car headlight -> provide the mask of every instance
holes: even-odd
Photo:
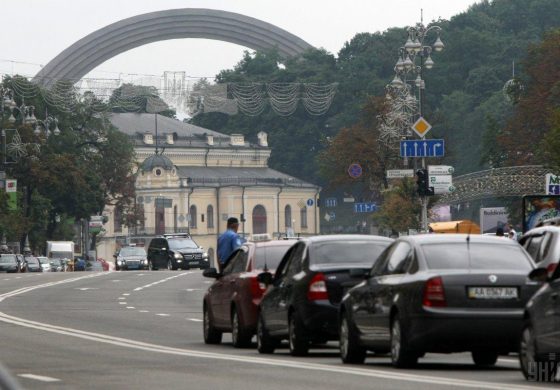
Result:
[[[202,256],[204,258],[202,259],[208,260],[208,256],[209,257],[207,252],[204,252]]]
[[[120,265],[122,265],[122,260],[117,260],[117,264]]]
[[[175,253],[174,256],[176,259],[182,259],[183,257],[181,253]]]
[[[144,264],[148,264],[148,260],[147,259],[143,259],[142,262]]]

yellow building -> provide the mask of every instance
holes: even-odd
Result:
[[[147,246],[153,236],[165,233],[187,232],[215,258],[217,236],[225,230],[227,218],[234,216],[241,220],[239,233],[245,236],[266,233],[276,237],[283,235],[314,235],[320,232],[319,211],[317,205],[320,188],[314,185],[269,168],[267,164],[271,153],[265,132],[258,132],[256,143],[248,142],[243,135],[227,135],[158,115],[150,114],[123,113],[113,114],[110,119],[113,125],[130,137],[134,144],[139,166],[136,183],[136,202],[143,208],[144,218],[138,226],[129,228],[121,225],[115,217],[116,210],[107,207],[105,214],[110,219],[104,226],[105,231],[98,239],[98,256],[110,260],[117,247],[125,242],[138,242]]]

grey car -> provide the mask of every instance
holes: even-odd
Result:
[[[525,249],[512,240],[478,235],[444,234],[431,234],[400,238],[384,252],[362,282],[351,290],[343,299],[339,314],[340,354],[344,363],[363,363],[367,350],[383,353],[390,352],[394,366],[403,367],[414,365],[420,357],[429,352],[442,353],[470,351],[475,365],[490,366],[496,363],[498,355],[517,351],[522,327],[525,304],[540,287],[538,283],[528,280],[527,275],[535,266]]]
[[[546,225],[548,226],[539,227],[532,229],[524,234],[519,241],[531,256],[536,264],[538,268],[546,268],[550,276],[557,267],[560,257],[560,227],[558,226]]]
[[[18,261],[16,255],[12,254],[1,254],[0,257],[0,271],[15,273],[20,272],[20,269]]]
[[[115,270],[139,270],[148,268],[147,253],[143,247],[129,246],[121,247],[118,252],[114,255],[115,261]]]

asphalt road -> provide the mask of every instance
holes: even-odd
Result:
[[[397,370],[392,368],[387,357],[369,357],[364,365],[342,365],[335,342],[313,350],[307,358],[292,358],[285,347],[273,355],[262,356],[254,349],[234,349],[227,334],[222,345],[206,346],[202,339],[202,297],[211,280],[203,278],[198,270],[186,271],[135,271],[94,273],[90,272],[22,274],[0,274],[0,361],[25,389],[167,389],[244,390],[251,386],[270,390],[283,389],[438,389],[442,388],[517,389],[545,386],[526,382],[521,373],[515,356],[502,357],[493,369],[476,369],[469,354],[440,355],[428,354],[414,370]]]

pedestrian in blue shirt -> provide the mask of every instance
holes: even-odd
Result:
[[[221,271],[224,267],[226,261],[232,253],[236,250],[241,247],[242,241],[240,237],[237,233],[239,226],[239,220],[234,217],[230,217],[227,221],[227,229],[218,239],[217,248],[217,252],[219,265]]]

